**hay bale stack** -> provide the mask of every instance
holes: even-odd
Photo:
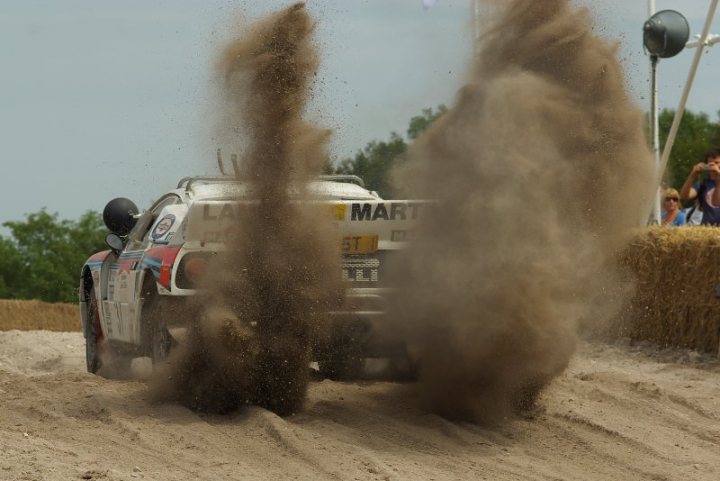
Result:
[[[706,352],[718,352],[720,325],[720,300],[716,295],[720,281],[720,227],[695,227],[671,228],[656,227],[639,232],[621,255],[620,262],[636,280],[636,288],[633,298],[624,311],[619,325],[620,333],[636,340],[648,340],[661,345],[688,348]]]
[[[75,304],[61,303],[48,303],[36,300],[18,300],[0,299],[0,331],[16,329],[21,330],[80,331],[80,319],[79,306]]]

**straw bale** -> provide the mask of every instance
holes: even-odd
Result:
[[[37,300],[26,300],[0,299],[0,331],[15,329],[22,330],[78,331],[80,330],[80,319],[79,306],[75,304],[61,303],[48,303]]]
[[[720,292],[720,229],[715,227],[694,226],[678,228],[657,227],[645,229],[637,233],[619,257],[620,264],[635,281],[634,295],[624,308],[616,327],[617,333],[638,340],[648,340],[661,345],[687,348],[717,353],[720,328],[720,299],[715,295]]]

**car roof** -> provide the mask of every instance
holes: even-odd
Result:
[[[307,188],[312,197],[330,200],[377,200],[381,198],[374,192],[352,183],[322,180],[309,182]],[[249,197],[249,187],[247,182],[214,182],[210,180],[200,180],[192,184],[189,188],[194,200],[215,200],[242,199]],[[292,189],[295,193],[298,189]]]

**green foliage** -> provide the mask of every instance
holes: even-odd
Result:
[[[389,172],[395,163],[407,151],[407,145],[399,134],[392,132],[388,141],[373,141],[367,144],[365,148],[357,153],[353,159],[344,159],[334,171],[338,174],[354,174],[360,176],[365,182],[368,189],[376,191],[383,197],[390,196],[392,192],[389,181]]]
[[[352,158],[346,158],[336,166],[327,165],[323,173],[354,174],[364,179],[369,189],[378,191],[385,198],[392,197],[393,193],[389,180],[390,172],[394,166],[403,160],[410,142],[416,139],[436,120],[447,112],[447,106],[441,105],[435,109],[429,108],[423,109],[421,115],[411,118],[407,131],[407,141],[394,131],[387,141],[371,141]],[[711,148],[720,147],[720,122],[711,120],[706,113],[685,111],[668,165],[666,178],[668,185],[678,188],[682,185],[694,164],[701,161],[705,152]],[[666,109],[661,112],[659,121],[660,133],[660,146],[664,145],[672,123],[675,111]]]
[[[87,257],[93,253],[104,249],[104,239],[106,232],[100,214],[90,211],[81,216],[77,221],[59,220],[57,215],[42,211],[26,215],[25,221],[3,223],[11,232],[11,238],[0,237],[0,298],[39,299],[50,302],[77,302],[77,289],[79,282],[80,270]]]
[[[368,189],[376,191],[384,198],[390,198],[394,195],[390,180],[390,172],[394,166],[403,160],[409,144],[397,132],[392,132],[388,141],[371,141],[352,158],[343,159],[337,167],[326,166],[325,173],[346,174],[352,174],[360,176],[365,182]],[[411,119],[407,131],[408,139],[414,140],[423,132],[438,118],[447,111],[447,107],[440,105],[435,112],[432,108],[423,109],[422,114]]]
[[[16,297],[17,288],[21,283],[23,268],[23,261],[20,252],[11,240],[0,237],[0,298],[9,298]]]
[[[407,132],[408,138],[414,140],[432,124],[436,120],[441,116],[446,113],[448,109],[445,105],[439,105],[435,113],[432,108],[427,108],[422,110],[422,115],[413,117],[410,122]]]
[[[712,148],[720,147],[720,123],[711,121],[706,113],[696,113],[686,110],[683,116],[668,164],[666,176],[668,185],[679,189],[687,177],[693,165],[703,160],[703,154]],[[674,110],[663,109],[660,115],[659,124],[661,150],[665,143],[675,114]]]

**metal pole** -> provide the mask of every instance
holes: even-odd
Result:
[[[684,113],[685,108],[699,64],[703,51],[703,47],[708,44],[709,31],[717,8],[718,0],[712,0],[700,39],[701,43],[697,48],[695,54],[685,86],[681,100],[677,110],[663,150],[658,175],[658,182],[660,182],[664,173],[677,133],[681,119]]]
[[[657,74],[657,68],[659,60],[658,56],[652,55],[651,60],[651,127],[652,149],[657,169],[659,169],[661,159],[660,154],[659,125],[659,100]],[[661,222],[661,188],[658,183],[658,188],[655,199],[652,218],[652,223],[659,226]]]
[[[660,162],[659,125],[659,97],[657,77],[657,66],[659,59],[657,56],[650,56],[651,64],[651,96],[650,121],[651,131],[652,149],[656,166],[659,170]],[[661,190],[658,183],[658,188],[656,193],[651,216],[649,220],[651,224],[659,225],[661,222]],[[648,18],[652,17],[656,12],[656,4],[655,0],[648,0]]]
[[[479,51],[480,49],[479,45],[480,33],[480,0],[472,0],[473,16],[473,27],[474,29],[473,48],[475,56],[479,55]]]
[[[706,41],[705,45],[702,45],[700,38],[700,35],[697,35],[694,40],[689,41],[686,45],[686,48],[692,48],[699,47],[701,48],[705,46],[712,46],[720,42],[720,35],[716,34],[709,34]]]

